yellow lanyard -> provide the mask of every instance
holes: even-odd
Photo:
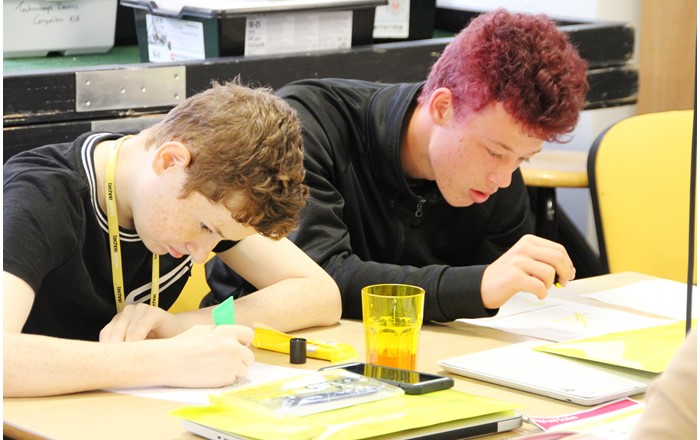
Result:
[[[110,243],[112,268],[112,275],[114,292],[117,310],[118,313],[123,310],[125,302],[125,298],[121,252],[117,209],[115,181],[115,174],[118,152],[122,142],[132,136],[126,136],[117,140],[108,155],[107,162],[105,180],[106,202]],[[152,262],[152,278],[150,302],[151,306],[158,307],[159,295],[159,256],[154,252]]]

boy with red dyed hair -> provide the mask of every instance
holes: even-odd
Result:
[[[433,67],[425,83],[392,85],[340,79],[304,80],[285,86],[277,92],[297,111],[302,122],[305,150],[306,182],[312,190],[309,204],[302,211],[299,228],[289,236],[337,281],[343,297],[343,317],[362,318],[360,288],[377,283],[404,283],[422,286],[426,291],[425,320],[447,321],[492,316],[515,293],[526,290],[543,299],[557,278],[564,284],[575,277],[575,268],[563,245],[532,235],[535,223],[519,166],[540,151],[544,141],[559,141],[574,128],[585,99],[587,65],[557,26],[543,15],[512,14],[502,9],[476,17],[447,47]],[[231,273],[214,264],[209,273],[215,302],[244,289]]]

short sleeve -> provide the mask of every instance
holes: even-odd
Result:
[[[35,171],[29,172],[19,172],[9,176],[4,171],[3,202],[3,269],[24,280],[36,291],[48,273],[59,267],[80,249],[80,242],[85,230],[84,209],[80,195],[83,190],[76,183],[75,176],[65,171],[51,172]]]

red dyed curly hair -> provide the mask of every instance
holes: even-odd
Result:
[[[432,68],[418,101],[426,101],[437,88],[448,87],[454,95],[456,117],[460,119],[471,112],[477,112],[494,101],[502,103],[509,114],[521,123],[526,133],[548,141],[565,142],[564,134],[571,132],[575,127],[580,112],[583,108],[588,87],[586,76],[587,64],[569,41],[567,35],[556,28],[555,23],[543,15],[514,14],[501,9],[478,16],[450,42]]]

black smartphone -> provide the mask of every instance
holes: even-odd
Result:
[[[410,394],[417,395],[451,388],[454,384],[454,380],[450,377],[416,371],[370,364],[359,362],[340,364],[322,368],[319,370],[335,369],[339,368],[383,381],[402,388],[406,394]]]

